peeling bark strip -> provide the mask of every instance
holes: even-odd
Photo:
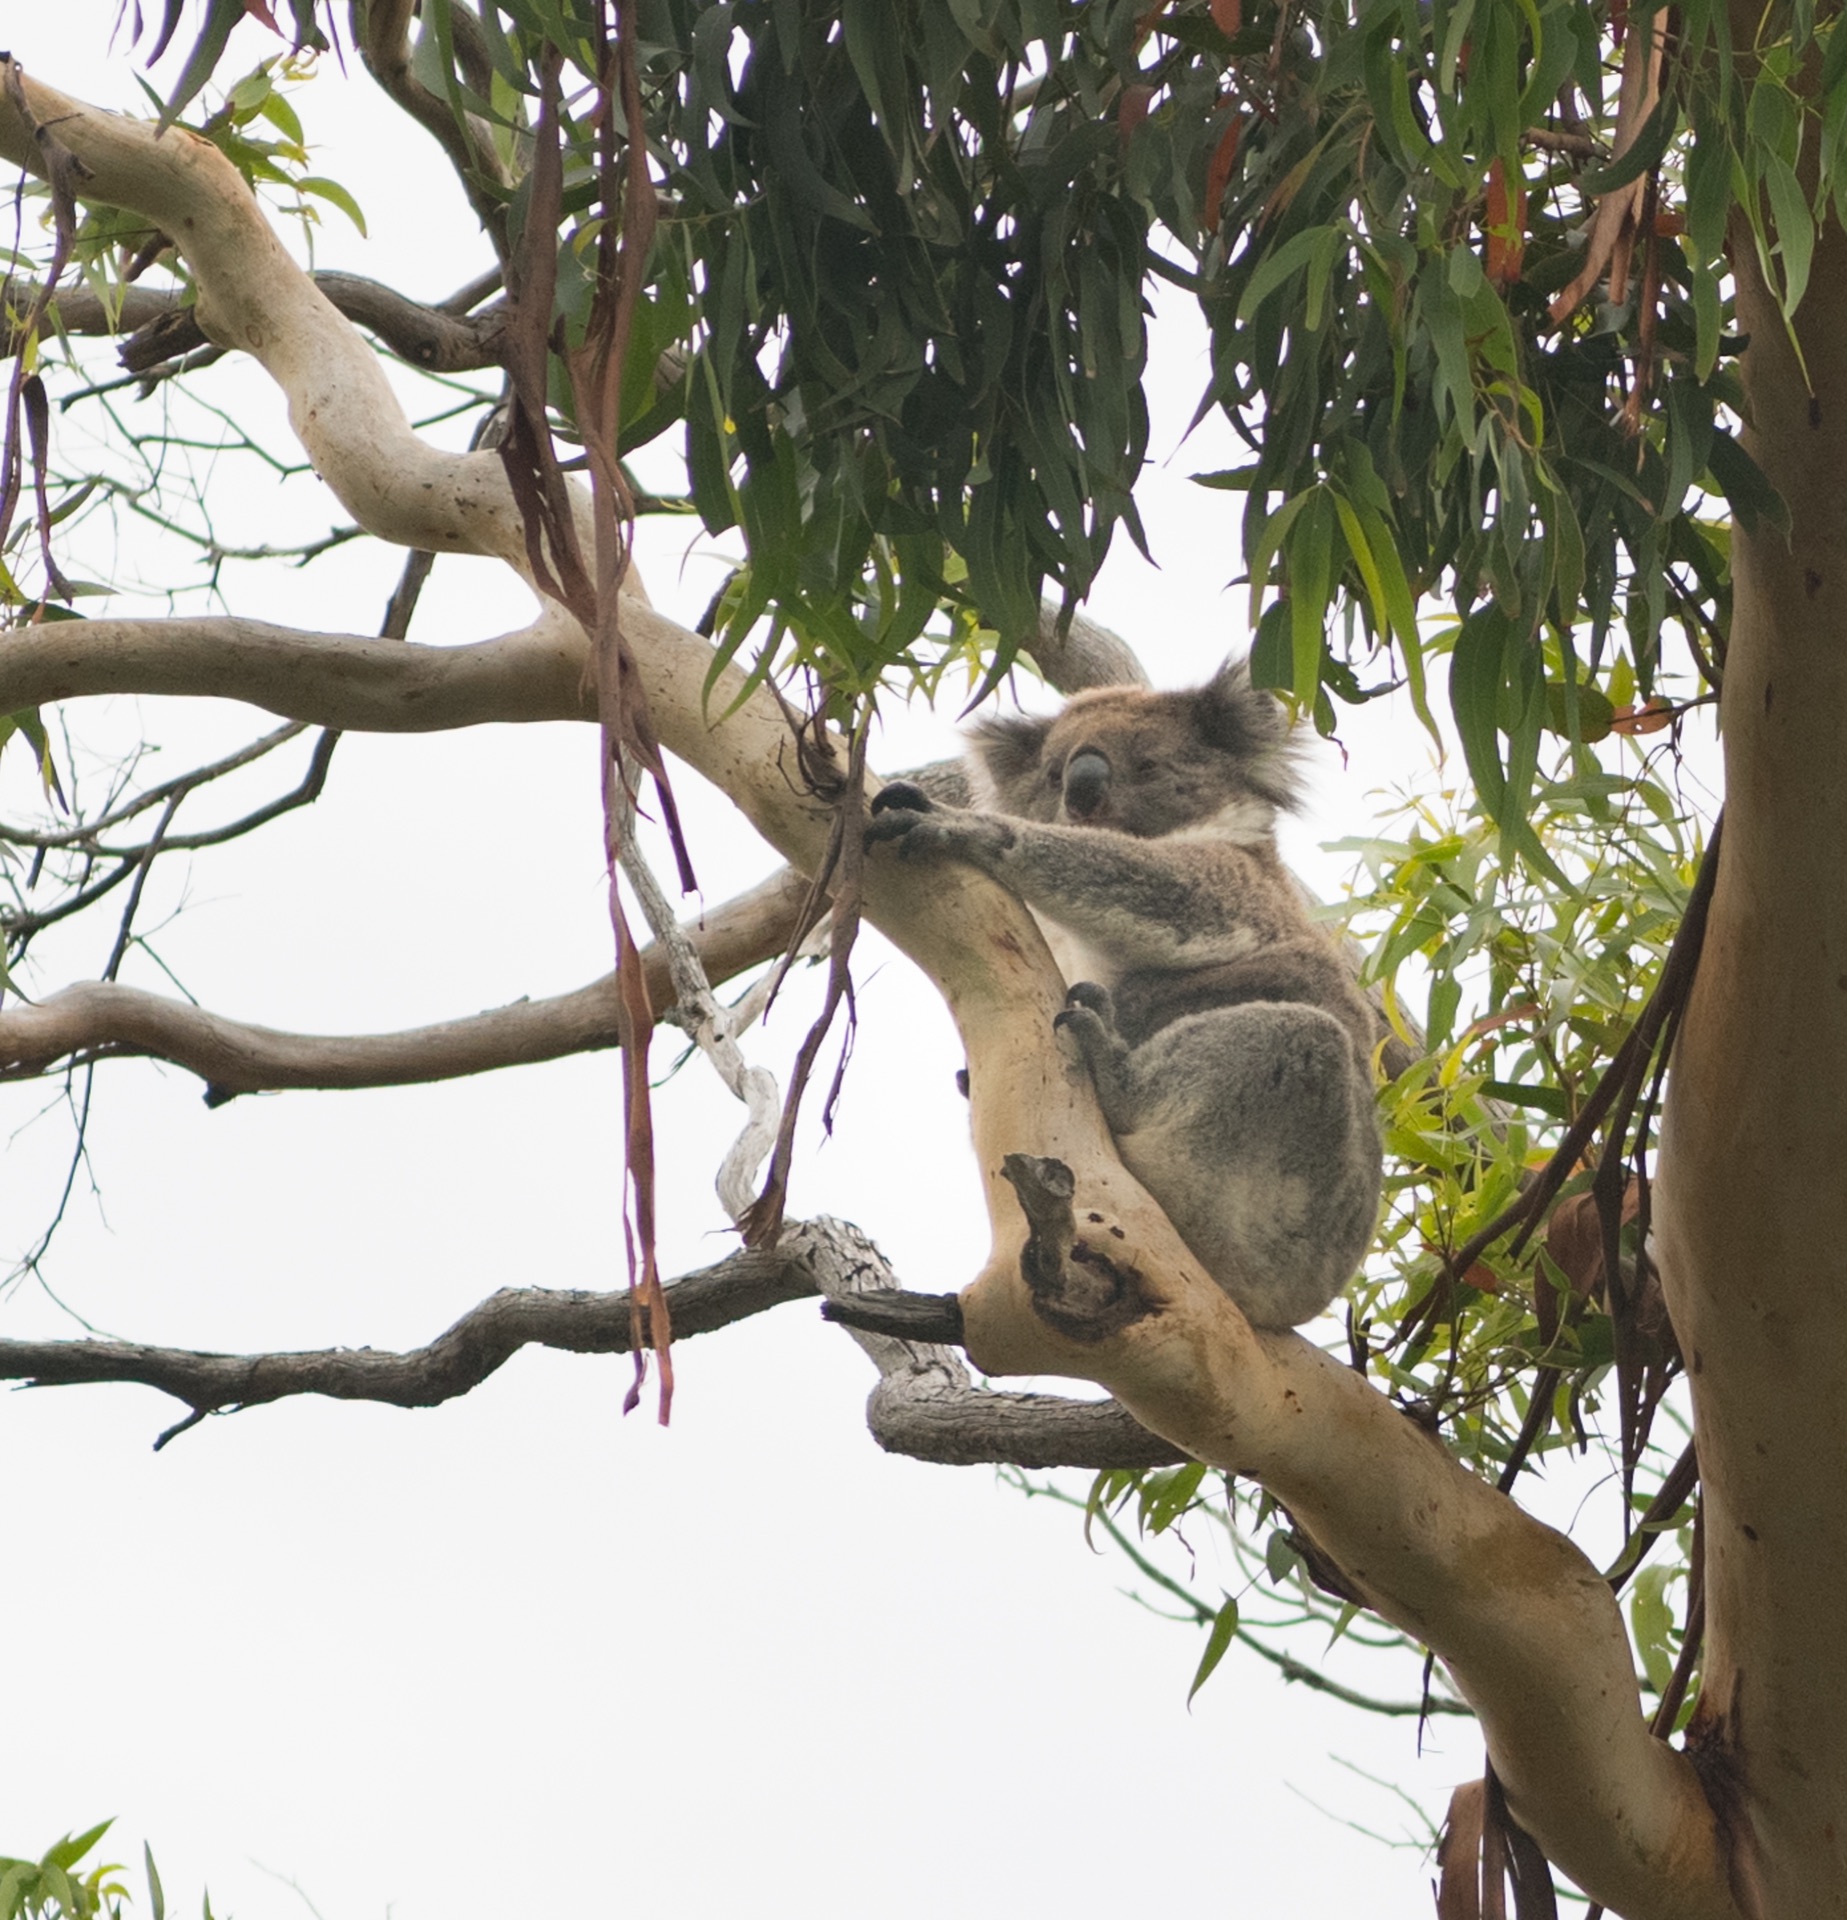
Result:
[[[47,488],[48,414],[42,381],[28,370],[28,355],[18,355],[9,377],[4,419],[0,423],[0,551],[6,550],[26,464],[26,450],[21,447],[22,428],[28,439],[41,557],[50,593],[68,602],[71,591],[52,554]],[[78,215],[77,196],[86,176],[80,161],[64,147],[51,127],[36,119],[23,85],[23,70],[6,55],[4,81],[8,107],[30,125],[43,175],[50,186],[56,238],[45,282],[37,289],[20,333],[36,342],[74,242]]]
[[[1293,1334],[1256,1334],[1197,1268],[1164,1218],[1120,1166],[1088,1085],[1066,1068],[1052,1037],[1063,988],[1030,916],[994,885],[966,872],[934,873],[927,896],[881,855],[867,862],[866,913],[932,977],[958,1022],[970,1064],[971,1113],[995,1237],[988,1265],[961,1298],[970,1355],[989,1371],[1068,1375],[1101,1383],[1144,1425],[1195,1458],[1260,1479],[1381,1615],[1431,1646],[1477,1713],[1512,1815],[1586,1892],[1630,1920],[1740,1920],[1714,1815],[1692,1764],[1648,1734],[1622,1622],[1606,1583],[1577,1549],[1474,1478],[1355,1373]],[[284,254],[234,170],[206,144],[86,108],[25,80],[24,96],[88,170],[87,197],[132,209],[180,238],[209,337],[255,354],[285,393],[299,438],[354,520],[374,534],[428,551],[476,551],[527,568],[521,518],[497,459],[428,448],[411,432],[369,347]],[[723,788],[787,860],[810,871],[826,843],[826,814],[790,780],[794,746],[775,702],[714,665],[706,643],[632,599],[623,620],[663,743]],[[1010,1154],[1069,1168],[1073,1223],[1095,1212],[1122,1234],[1109,1261],[1133,1275],[1147,1310],[1103,1339],[1074,1341],[1046,1325],[1020,1275],[1028,1225],[1001,1169]],[[1802,822],[1752,812],[1743,817],[1744,871],[1781,876],[1799,848],[1801,877],[1776,892],[1802,916],[1838,901],[1840,865]],[[1839,700],[1785,700],[1776,721],[1798,733],[1768,742],[1781,760],[1837,770]],[[1736,1558],[1758,1516],[1744,1484],[1709,1496],[1708,1526]],[[1734,1571],[1708,1589],[1715,1636],[1747,1599],[1772,1613],[1790,1603],[1776,1587],[1754,1592]],[[1844,1123],[1834,1032],[1812,1078],[1829,1107],[1808,1137],[1830,1141]],[[0,156],[42,166],[29,121],[0,97]],[[1729,673],[1747,725],[1775,659],[1741,660],[1736,640]],[[1832,1616],[1793,1624],[1790,1643],[1831,1661],[1840,1639]],[[1715,903],[1715,933],[1748,944],[1764,924]],[[1732,1075],[1715,1070],[1710,1114],[1731,1124],[1740,1107]],[[1815,1060],[1816,1048],[1777,1028],[1766,1057]],[[1847,947],[1830,922],[1824,936],[1779,950],[1837,958]],[[1817,472],[1789,497],[1847,504],[1841,489]],[[1774,1460],[1805,1459],[1788,1441],[1815,1437],[1812,1417],[1790,1435],[1774,1429]],[[1807,1001],[1765,988],[1746,1000],[1784,1017]],[[1760,401],[1759,429],[1792,446],[1803,437]],[[1823,1402],[1795,1389],[1774,1398],[1773,1421]],[[1749,1231],[1768,1238],[1779,1225],[1753,1194]],[[1741,1020],[1730,1037],[1705,1029],[1721,1051],[1757,1037]],[[1784,843],[1761,869],[1753,863],[1765,832]],[[1681,1041],[1683,1059],[1695,1033],[1704,977]],[[1760,1245],[1728,1271],[1762,1273]],[[1794,1258],[1781,1263],[1791,1286],[1808,1276]],[[1843,1475],[1811,1476],[1833,1499]],[[1838,800],[1812,810],[1832,831]],[[1832,744],[1811,754],[1806,732],[1818,729]],[[1750,1552],[1790,1552],[1767,1535]],[[1754,582],[1740,586],[1740,632]],[[1808,1579],[1803,1595],[1838,1592]]]

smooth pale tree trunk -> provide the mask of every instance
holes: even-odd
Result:
[[[1691,1744],[1733,1832],[1732,1877],[1744,1908],[1769,1920],[1813,1920],[1847,1913],[1847,1337],[1847,331],[1847,238],[1833,221],[1823,230],[1798,328],[1799,356],[1759,272],[1748,227],[1737,219],[1732,240],[1749,409],[1745,441],[1791,509],[1793,532],[1734,530],[1734,615],[1722,703],[1727,805],[1722,854],[1701,964],[1673,1063],[1655,1218],[1662,1277],[1692,1384],[1705,1500],[1706,1655],[1701,1712]]]

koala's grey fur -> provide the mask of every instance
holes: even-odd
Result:
[[[989,719],[975,731],[968,765],[974,808],[941,807],[914,786],[889,786],[875,799],[871,839],[897,841],[904,856],[960,858],[1005,884],[1034,910],[1071,991],[1058,1028],[1088,1067],[1124,1163],[1157,1201],[1207,1270],[1255,1325],[1293,1326],[1323,1311],[1359,1267],[1376,1225],[1382,1159],[1372,1096],[1373,1015],[1329,939],[1314,926],[1274,847],[1275,815],[1298,798],[1285,718],[1238,662],[1201,689],[1178,693],[1115,688],[1080,693],[1054,718]]]

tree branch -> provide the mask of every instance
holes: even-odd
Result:
[[[155,1057],[193,1072],[207,1083],[207,1101],[215,1106],[243,1093],[305,1088],[345,1089],[425,1083],[615,1046],[617,1042],[613,975],[570,993],[511,1005],[482,1014],[391,1034],[356,1036],[308,1036],[235,1021],[182,1001],[114,983],[86,981],[37,1002],[0,1008],[0,1078],[32,1077],[59,1062],[122,1057]],[[713,980],[727,979],[780,953],[805,881],[788,868],[691,926],[688,934]],[[641,955],[654,1005],[669,1007],[674,995],[665,958],[655,945]]]
[[[580,629],[562,612],[548,607],[526,628],[485,641],[448,648],[370,636],[314,633],[230,615],[54,621],[13,630],[0,651],[0,712],[81,696],[125,692],[236,699],[282,716],[344,731],[427,732],[500,722],[594,720],[594,704],[581,687],[585,653]]]
[[[429,372],[450,374],[499,367],[499,345],[507,317],[499,303],[482,311],[457,313],[444,306],[421,303],[378,281],[346,272],[316,271],[310,277],[335,308],[409,364]],[[130,374],[147,374],[210,344],[185,289],[130,286],[122,289],[119,305],[82,286],[61,287],[51,300],[50,317],[59,333],[92,337],[125,336],[117,357]],[[0,331],[0,358],[18,352],[26,334],[22,325]],[[14,289],[17,310],[28,313],[41,289],[25,282]]]
[[[406,1354],[346,1349],[235,1356],[106,1340],[0,1341],[0,1376],[34,1387],[113,1382],[149,1385],[187,1404],[193,1417],[310,1394],[413,1408],[434,1406],[473,1389],[527,1344],[580,1353],[624,1354],[632,1350],[633,1324],[627,1291],[597,1292],[504,1288],[474,1308],[427,1346]],[[669,1288],[676,1339],[706,1333],[817,1290],[807,1264],[810,1244],[825,1237],[826,1228],[797,1226],[775,1251],[746,1249],[676,1282]]]
[[[410,117],[426,129],[443,149],[476,215],[504,260],[506,247],[506,190],[510,184],[495,152],[490,131],[480,123],[456,116],[447,99],[430,92],[414,74],[409,25],[416,11],[414,0],[354,0],[350,16],[354,38],[367,68],[384,93]],[[462,9],[452,14],[452,29],[461,40],[468,22]],[[471,74],[471,82],[484,97],[490,91],[487,73]]]

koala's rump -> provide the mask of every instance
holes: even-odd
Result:
[[[1181,1016],[1133,1049],[1110,1121],[1126,1166],[1153,1193],[1203,1265],[1259,1325],[1293,1325],[1320,1312],[1343,1287],[1362,1260],[1376,1220],[1380,1149],[1368,1082],[1355,1070],[1352,1042],[1343,1024],[1326,1010],[1300,1003],[1257,1000]]]

